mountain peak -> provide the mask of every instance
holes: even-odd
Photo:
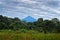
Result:
[[[34,18],[30,16],[25,17],[31,19],[29,18]]]
[[[23,19],[23,21],[30,22],[35,22],[36,20],[36,19],[30,16],[27,16],[27,17]]]

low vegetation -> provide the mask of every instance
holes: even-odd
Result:
[[[40,33],[36,31],[31,30],[27,31],[28,30],[25,31],[21,30],[17,31],[7,30],[9,31],[5,30],[1,30],[0,33],[0,40],[60,40],[60,33],[47,33],[49,34]]]

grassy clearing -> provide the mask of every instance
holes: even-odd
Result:
[[[11,31],[4,30],[0,31],[0,40],[60,40],[60,32],[59,34],[55,33],[47,33],[49,34],[40,33],[33,31],[31,31],[31,30],[25,33],[18,31],[19,32],[15,31]]]

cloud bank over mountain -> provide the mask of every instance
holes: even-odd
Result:
[[[0,0],[0,14],[5,16],[12,17],[18,17],[22,19],[25,17],[30,16],[35,17],[33,18],[37,18],[36,19],[41,17],[45,19],[58,18],[60,19],[60,0]]]

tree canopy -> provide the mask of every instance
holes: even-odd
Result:
[[[5,16],[0,15],[0,30],[4,30],[6,29],[10,30],[8,29],[13,30],[25,29],[28,30],[35,30],[39,32],[43,32],[46,33],[50,32],[55,33],[59,33],[60,31],[60,23],[59,19],[55,18],[54,18],[51,20],[43,20],[43,18],[38,18],[38,20],[34,22],[27,22],[23,21],[16,17],[14,18],[9,18]]]

